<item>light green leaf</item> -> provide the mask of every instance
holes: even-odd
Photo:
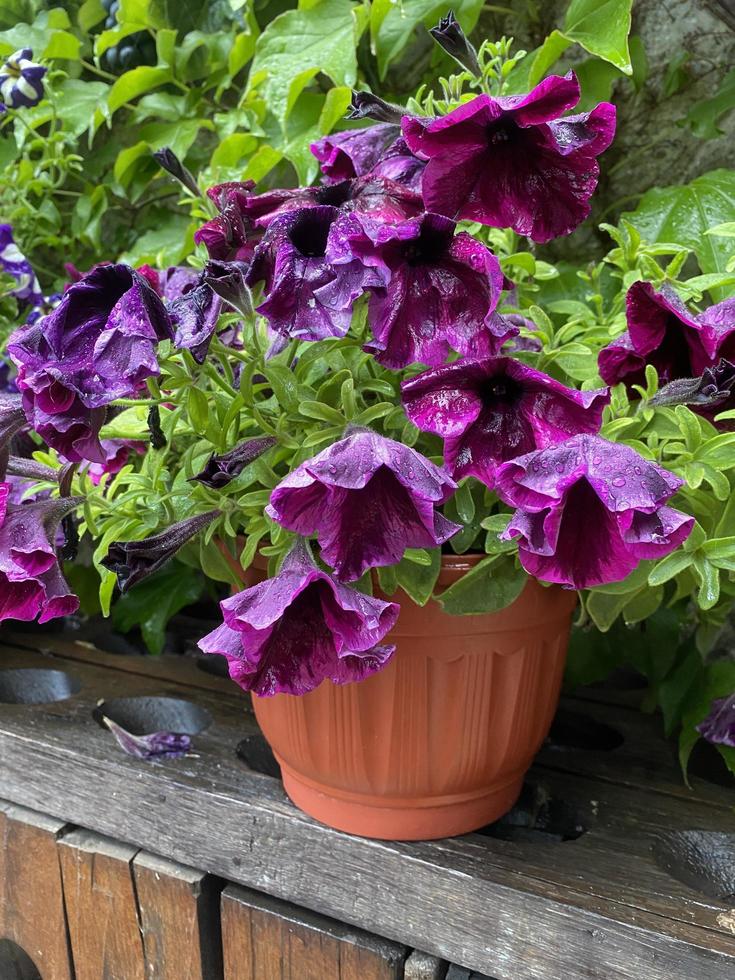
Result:
[[[591,53],[609,62],[627,74],[632,74],[632,67],[628,45],[628,36],[630,32],[632,0],[572,0],[567,10],[563,32],[570,40],[575,41]]]
[[[65,130],[75,137],[79,136],[92,125],[93,116],[96,108],[105,101],[109,87],[106,83],[98,81],[83,81],[79,79],[66,78],[59,87],[60,96],[56,104],[57,116],[63,120]]]
[[[525,59],[530,62],[527,80],[528,88],[532,88],[542,80],[550,69],[567,49],[572,41],[557,30],[553,30],[540,47]]]
[[[257,40],[254,59],[251,67],[248,90],[257,87],[269,108],[282,127],[303,89],[318,72],[325,74],[337,85],[354,86],[357,73],[356,46],[359,31],[355,5],[349,0],[320,0],[306,7],[303,3],[299,9],[288,11],[275,18]]]
[[[433,549],[424,553],[429,559],[429,564],[420,564],[405,556],[394,568],[398,585],[409,595],[412,600],[420,606],[425,606],[432,594],[439,574],[441,557],[439,549]]]
[[[650,586],[655,587],[663,584],[676,576],[692,564],[693,558],[691,553],[684,551],[675,551],[660,561],[649,574],[648,581]]]
[[[112,86],[108,98],[109,111],[114,112],[124,104],[171,80],[171,70],[166,67],[139,66],[121,75]]]
[[[689,126],[694,134],[701,139],[714,139],[723,135],[723,131],[717,126],[719,119],[735,107],[735,67],[723,79],[717,92],[708,98],[698,101],[691,105],[683,123]]]

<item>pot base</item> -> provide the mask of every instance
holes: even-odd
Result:
[[[449,797],[440,802],[435,799],[409,799],[402,805],[391,805],[377,797],[371,803],[369,797],[347,797],[330,792],[328,787],[311,782],[291,769],[279,758],[284,789],[291,800],[297,807],[318,821],[335,829],[359,836],[383,840],[431,840],[460,835],[477,830],[497,820],[511,809],[520,795],[523,783],[523,774],[500,786],[495,786],[478,795]]]

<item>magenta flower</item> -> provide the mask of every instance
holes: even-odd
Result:
[[[220,213],[197,230],[194,235],[194,241],[198,244],[204,244],[211,259],[226,261],[248,261],[252,258],[255,247],[262,236],[261,232],[254,228],[246,213],[243,203],[254,186],[254,181],[224,183],[210,188],[207,193],[218,209]]]
[[[412,192],[421,193],[422,176],[426,166],[426,162],[418,158],[410,151],[404,138],[399,136],[386,150],[370,172],[372,176],[381,176],[403,185]]]
[[[18,368],[17,386],[23,395],[23,405],[29,422],[47,443],[74,463],[85,459],[95,462],[106,461],[97,435],[105,417],[105,406],[117,398],[133,396],[147,377],[158,374],[156,347],[160,340],[172,338],[171,322],[161,300],[145,278],[126,265],[101,265],[68,288],[56,309],[46,317],[17,329],[8,342],[8,351]]]
[[[528,94],[495,98],[484,94],[431,121],[405,116],[402,128],[409,150],[428,162],[422,178],[422,192],[427,209],[455,218],[472,220],[496,227],[508,227],[541,243],[573,231],[590,212],[589,200],[597,184],[599,170],[596,157],[611,144],[615,126],[615,107],[605,102],[598,105],[591,112],[565,117],[560,115],[579,101],[580,89],[576,77],[571,73],[564,77],[548,76]]]
[[[350,325],[353,301],[363,292],[366,284],[377,280],[376,276],[360,262],[350,261],[335,266],[327,253],[340,212],[335,207],[319,206],[285,213],[271,222],[261,243],[257,248],[246,279],[249,286],[264,280],[265,301],[256,308],[268,321],[271,329],[276,336],[271,352],[281,350],[289,338],[313,341],[346,335]]]
[[[518,331],[494,312],[503,286],[503,276],[498,261],[489,249],[464,232],[455,235],[455,222],[439,215],[426,213],[419,217],[391,226],[379,225],[369,221],[356,222],[335,240],[331,253],[336,263],[354,264],[355,259],[376,273],[378,285],[373,289],[369,309],[369,320],[374,339],[368,347],[382,364],[394,370],[415,362],[442,365],[451,349],[470,356],[480,357],[495,354],[505,340]]]
[[[342,439],[292,471],[272,492],[266,513],[284,527],[303,535],[317,534],[323,560],[333,568],[338,578],[344,581],[356,580],[369,568],[394,564],[401,559],[406,548],[435,548],[445,542],[460,529],[436,510],[456,489],[456,485],[445,472],[415,450],[366,429],[354,428]]]
[[[285,559],[278,575],[223,601],[221,605],[225,623],[199,641],[201,651],[223,655],[228,659],[231,678],[244,689],[262,696],[284,693],[299,695],[314,689],[326,679],[338,684],[360,681],[386,666],[395,648],[379,644],[395,623],[399,612],[398,605],[371,597],[339,583],[315,564],[304,543],[300,541]]]
[[[462,361],[420,374],[402,385],[403,400],[407,415],[420,429],[442,436],[445,461],[454,480],[473,475],[493,488],[497,466],[510,459],[561,442],[578,433],[598,433],[603,410],[610,397],[606,389],[583,392],[570,388],[510,357],[498,357],[480,361]]]
[[[664,557],[686,540],[693,526],[694,519],[664,504],[683,483],[678,477],[639,456],[632,448],[589,435],[576,435],[566,442],[536,451],[503,464],[496,473],[496,491],[503,501],[517,509],[503,535],[504,539],[519,538],[519,558],[526,571],[537,578],[579,589],[620,581],[633,571],[640,560]]]
[[[645,366],[650,363],[656,368],[661,384],[677,379],[698,376],[714,363],[719,347],[725,347],[729,338],[735,331],[735,315],[728,328],[717,320],[717,306],[700,315],[690,313],[673,289],[665,285],[658,293],[648,282],[636,282],[629,289],[626,296],[626,308],[628,329],[600,352],[598,362],[600,375],[607,384],[613,385],[624,381],[628,388],[636,384],[645,386]],[[713,322],[708,323],[708,314],[714,313]]]
[[[714,700],[708,715],[701,723],[696,726],[696,730],[709,742],[735,748],[735,692],[732,695]]]
[[[310,150],[320,163],[322,172],[326,181],[333,183],[366,174],[372,171],[387,149],[400,135],[400,126],[389,123],[380,123],[375,125],[333,133],[311,144]]]
[[[0,483],[0,623],[7,618],[33,622],[37,617],[39,623],[75,612],[79,604],[77,597],[71,593],[62,575],[54,544],[56,532],[62,519],[80,504],[80,498],[46,499],[30,503],[14,504],[9,502],[10,487],[9,483]]]

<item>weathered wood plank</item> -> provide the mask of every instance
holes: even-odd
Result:
[[[145,961],[131,863],[137,851],[136,847],[106,838],[86,830],[78,829],[67,834],[58,844],[63,877],[64,891],[76,980],[146,980]]]
[[[222,894],[222,931],[225,973],[225,980],[349,980],[398,980],[402,976],[406,951],[403,947],[275,899],[235,886],[228,886]]]
[[[208,874],[142,851],[133,861],[134,873],[148,980],[222,980],[222,950],[220,932],[219,898],[222,884]]]
[[[73,980],[69,951],[61,874],[57,852],[57,840],[64,828],[63,821],[19,807],[3,803],[0,807],[0,938],[16,944],[25,952],[43,980]],[[7,941],[0,952],[0,974],[3,980],[33,980],[33,974],[27,961]]]

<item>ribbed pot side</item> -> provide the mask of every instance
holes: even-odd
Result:
[[[257,719],[280,764],[286,793],[299,808],[326,825],[361,836],[399,840],[434,839],[473,831],[501,817],[516,802],[526,772],[548,732],[558,702],[576,593],[528,581],[518,600],[498,613],[460,617],[447,615],[435,600],[420,608],[402,592],[393,597],[402,605],[397,625],[384,642],[396,643],[396,654],[387,668],[362,683],[339,686],[327,681],[305,696],[252,697]],[[444,556],[438,586],[445,589],[473,566],[480,556]]]

